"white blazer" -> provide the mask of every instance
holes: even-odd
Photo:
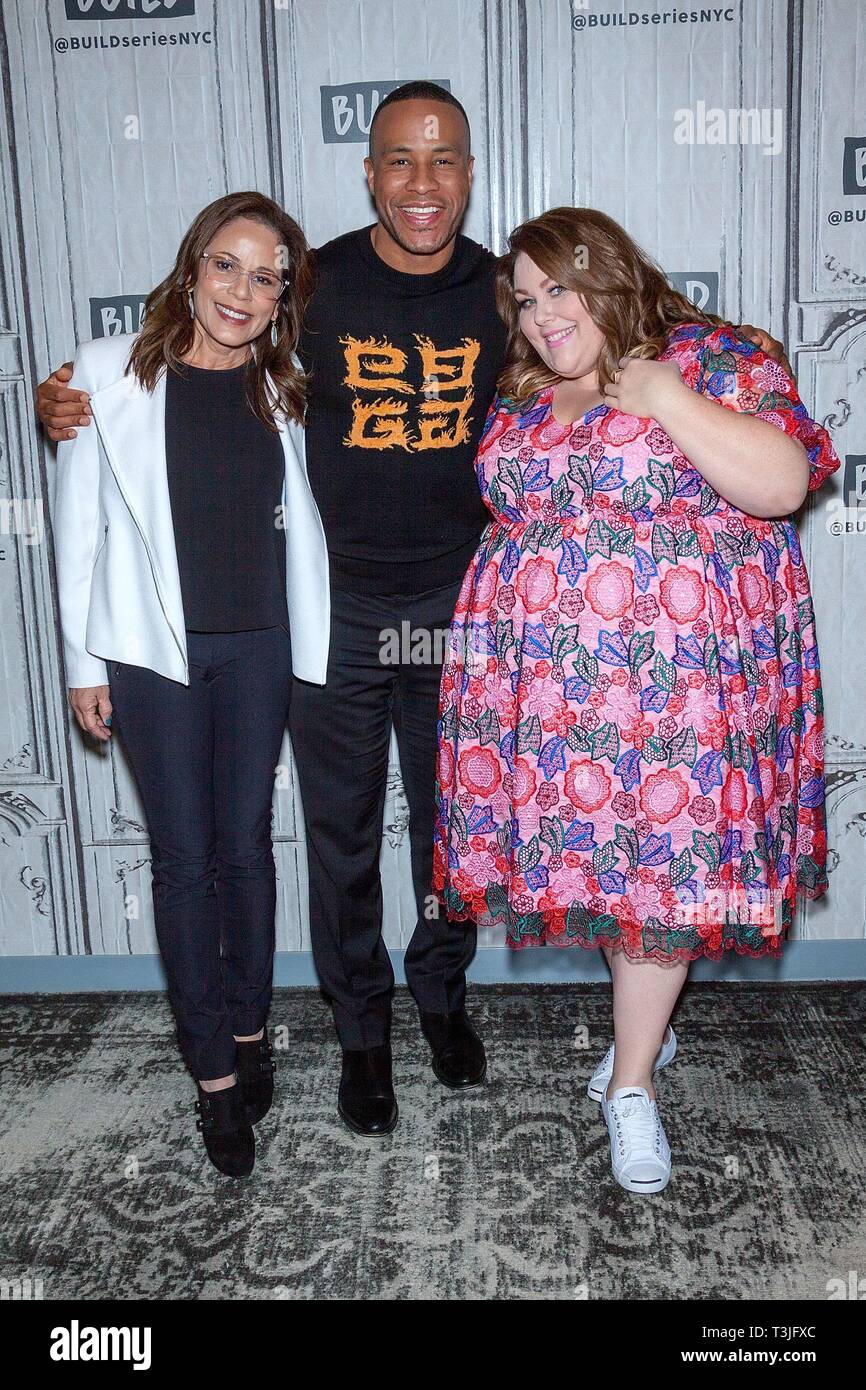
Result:
[[[94,420],[71,440],[58,443],[57,482],[52,516],[65,661],[70,688],[108,684],[107,660],[146,667],[180,683],[190,684],[185,629],[165,458],[165,372],[151,394],[124,372],[135,334],[97,339],[78,348],[70,386],[89,392]],[[286,466],[282,500],[286,531],[287,598],[294,676],[318,684],[325,684],[330,630],[330,599],[328,561],[324,529],[307,477],[303,427],[277,418]]]

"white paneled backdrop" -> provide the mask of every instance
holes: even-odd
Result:
[[[181,234],[200,207],[225,192],[254,187],[276,197],[300,220],[313,245],[373,219],[361,163],[372,109],[392,84],[424,76],[444,82],[465,103],[472,125],[477,171],[466,231],[499,252],[509,227],[552,204],[597,206],[621,221],[690,296],[732,319],[766,325],[788,344],[806,402],[829,429],[845,466],[804,510],[800,529],[814,587],[826,702],[830,893],[799,913],[795,934],[802,938],[863,938],[866,933],[866,25],[864,0],[743,0],[731,5],[552,0],[2,0],[0,144],[0,386],[3,411],[0,453],[0,955],[152,954],[147,835],[123,750],[84,747],[65,700],[50,542],[53,452],[33,427],[33,385],[84,339],[137,328],[143,297],[170,267]],[[295,952],[309,947],[303,822],[287,740],[274,805],[280,898],[277,946]],[[382,860],[388,944],[404,945],[414,925],[404,801],[396,759],[390,777]]]

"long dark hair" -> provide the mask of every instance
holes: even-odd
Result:
[[[183,372],[183,358],[194,342],[194,322],[189,312],[188,290],[197,282],[201,255],[222,227],[236,218],[247,218],[272,229],[279,243],[279,270],[286,286],[278,302],[276,347],[271,340],[270,322],[254,342],[254,354],[248,365],[247,390],[250,406],[258,418],[270,429],[275,431],[274,410],[301,424],[304,417],[307,377],[292,359],[300,333],[305,308],[315,283],[312,255],[300,226],[271,199],[255,191],[233,193],[217,199],[199,213],[183,237],[171,272],[147,297],[143,324],[131,351],[127,367],[145,389],[151,392],[164,368]],[[269,391],[266,375],[270,377],[275,391]]]
[[[558,207],[520,225],[510,234],[507,254],[500,260],[496,280],[496,303],[509,332],[505,364],[497,385],[500,393],[520,402],[560,378],[541,359],[519,328],[519,312],[513,292],[514,264],[521,251],[557,283],[580,294],[591,318],[605,336],[598,364],[599,385],[603,389],[613,378],[621,357],[656,358],[664,348],[671,329],[684,322],[719,325],[725,321],[702,311],[669,284],[660,268],[611,217],[595,209]]]

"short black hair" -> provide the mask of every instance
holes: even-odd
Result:
[[[399,102],[419,99],[447,104],[457,109],[463,117],[471,144],[471,131],[467,114],[461,102],[449,91],[436,83],[426,80],[416,80],[404,84],[394,89],[384,97],[377,107],[372,119],[369,134],[368,152],[372,155],[373,134],[376,122],[380,112],[386,107]]]

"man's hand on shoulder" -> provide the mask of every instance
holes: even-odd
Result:
[[[88,426],[91,422],[91,411],[88,393],[67,387],[73,372],[73,363],[66,363],[38,385],[36,399],[36,412],[49,437],[55,441],[75,439],[78,431],[72,426]]]
[[[737,333],[757,345],[770,357],[779,363],[785,372],[789,375],[796,386],[796,379],[792,368],[785,351],[784,345],[764,330],[750,325],[740,325],[736,327]]]

